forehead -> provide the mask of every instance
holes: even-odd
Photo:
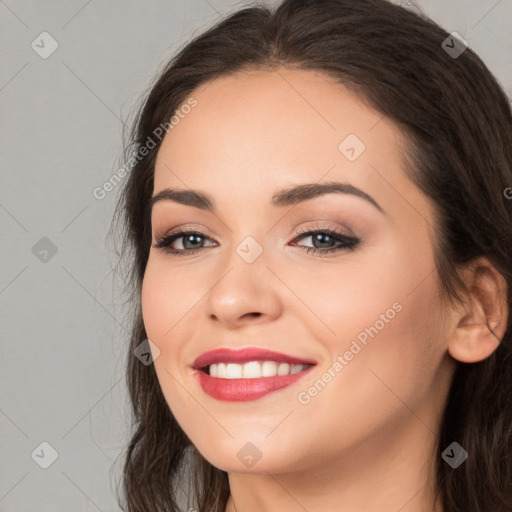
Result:
[[[274,70],[249,71],[222,77],[204,84],[190,95],[198,102],[166,135],[158,153],[155,168],[155,192],[167,187],[203,189],[221,203],[231,201],[235,192],[242,206],[260,191],[270,197],[277,188],[302,182],[337,181],[348,182],[371,193],[383,206],[401,198],[426,204],[422,195],[406,177],[403,171],[402,154],[405,138],[393,122],[368,106],[356,95],[333,78],[321,72],[281,68]]]
[[[222,150],[221,136],[229,135],[231,141],[254,147],[256,143],[264,144],[267,149],[274,151],[280,147],[300,152],[295,142],[306,139],[318,143],[324,140],[326,146],[331,146],[350,132],[362,139],[367,138],[367,133],[378,123],[387,130],[380,129],[380,139],[386,131],[386,137],[398,136],[398,132],[390,123],[382,122],[383,116],[364,105],[356,95],[327,75],[314,71],[281,69],[274,71],[262,71],[240,72],[232,76],[222,77],[203,85],[192,94],[198,105],[171,130],[175,145],[179,145],[187,135],[202,136],[206,143],[214,139]],[[337,143],[333,149],[337,151]]]
[[[192,93],[198,104],[174,126],[165,137],[158,155],[156,171],[160,169],[161,160],[169,158],[192,171],[192,162],[196,163],[215,154],[215,161],[209,160],[208,168],[218,165],[237,165],[240,171],[255,169],[250,162],[258,162],[258,174],[263,174],[266,168],[279,164],[299,162],[309,165],[314,161],[320,165],[327,160],[333,163],[340,161],[348,168],[356,166],[355,162],[350,162],[340,153],[339,144],[351,134],[356,136],[365,146],[365,156],[375,153],[396,153],[396,138],[400,133],[378,113],[365,106],[354,94],[325,74],[314,71],[280,69],[275,71],[261,71],[242,72],[208,82]],[[263,159],[270,153],[273,160],[264,165]],[[320,162],[317,154],[323,155]]]

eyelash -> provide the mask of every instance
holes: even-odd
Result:
[[[306,250],[307,254],[311,252],[314,254],[319,253],[323,254],[345,250],[352,251],[361,241],[356,238],[326,227],[327,228],[309,229],[301,229],[295,235],[293,242],[306,237],[306,235],[314,235],[319,233],[326,234],[341,244],[341,246],[324,249],[320,249],[313,247],[298,246]],[[158,239],[153,247],[173,256],[178,256],[193,255],[205,248],[193,249],[173,249],[169,247],[172,242],[187,235],[197,235],[201,237],[210,239],[200,232],[192,229],[185,229],[173,233],[167,234]]]

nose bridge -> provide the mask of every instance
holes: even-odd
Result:
[[[260,208],[252,210],[250,204],[245,204],[237,203],[232,210],[231,221],[228,216],[226,223],[229,230],[226,237],[230,240],[228,244],[233,253],[228,256],[228,265],[234,264],[240,261],[249,266],[259,261],[258,268],[266,257],[264,246],[270,247],[266,240],[270,240],[272,233],[268,234],[268,226],[264,225],[263,215]],[[241,218],[244,220],[236,220]]]
[[[228,253],[221,258],[222,262],[224,279],[242,287],[248,291],[254,286],[257,288],[269,277],[269,270],[265,267],[268,262],[267,254],[261,239],[263,235],[259,235],[260,242],[252,235],[248,235],[240,231],[239,240],[237,243],[235,237]]]
[[[259,260],[260,260],[260,264],[263,259],[261,257],[264,251],[264,242],[261,238],[265,235],[259,232],[257,236],[258,239],[254,236],[250,234],[244,236],[234,249],[236,253],[247,265],[251,265]]]
[[[262,241],[258,241],[254,235],[241,234],[238,244],[234,241],[228,253],[221,257],[222,263],[219,263],[219,276],[214,282],[207,299],[207,312],[209,316],[213,316],[228,323],[233,323],[243,316],[249,314],[253,317],[256,313],[260,315],[264,313],[271,316],[276,314],[278,303],[275,287],[268,281],[272,279],[272,272],[267,268],[268,260]],[[243,229],[236,232],[242,233]]]

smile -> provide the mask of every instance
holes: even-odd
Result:
[[[193,366],[195,376],[204,392],[217,400],[237,402],[255,400],[275,391],[290,386],[309,372],[316,362],[263,349],[248,348],[235,350],[223,348],[207,352],[196,359]]]

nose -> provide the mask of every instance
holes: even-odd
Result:
[[[209,319],[221,323],[227,328],[236,328],[246,324],[273,322],[282,312],[282,302],[279,296],[279,282],[271,271],[266,266],[267,261],[263,253],[255,260],[250,263],[234,251],[222,268],[222,273],[216,280],[205,298],[206,311]]]

